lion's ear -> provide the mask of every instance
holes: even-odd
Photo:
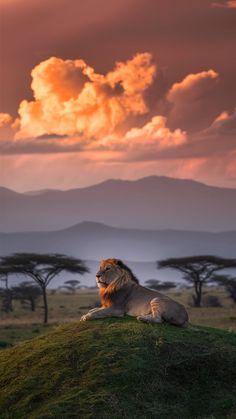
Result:
[[[119,267],[123,268],[124,266],[123,262],[121,260],[117,260],[116,262]]]

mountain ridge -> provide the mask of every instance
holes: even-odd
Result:
[[[4,235],[27,234],[40,234],[45,235],[53,233],[61,233],[71,231],[75,232],[77,228],[79,229],[83,227],[89,227],[110,229],[116,231],[136,232],[145,233],[164,233],[169,234],[167,233],[193,234],[197,235],[206,234],[218,236],[223,235],[232,235],[236,234],[236,230],[229,230],[212,232],[210,231],[185,230],[177,229],[166,228],[160,229],[150,229],[136,228],[118,227],[99,222],[91,221],[84,221],[77,223],[61,229],[50,231],[36,231],[38,230],[33,231],[5,232],[0,231],[0,235]]]
[[[203,182],[197,181],[193,179],[183,178],[177,178],[166,176],[151,175],[135,179],[127,179],[111,178],[88,186],[80,187],[76,187],[67,189],[49,188],[41,189],[37,190],[29,190],[21,192],[15,190],[4,186],[0,186],[0,193],[1,189],[13,192],[18,194],[27,195],[41,194],[45,193],[46,194],[52,192],[67,192],[81,190],[88,189],[106,184],[117,183],[128,183],[126,184],[141,182],[139,181],[154,180],[168,180],[172,181],[173,180],[181,183],[185,182],[188,184],[194,184],[216,189],[224,189],[234,191],[236,191],[236,188],[225,187],[214,185],[210,185]]]
[[[134,181],[110,180],[89,187],[64,191],[56,190],[33,194],[21,194],[4,189],[0,189],[0,231],[5,232],[36,231],[56,231],[84,221],[92,221],[120,228],[135,228],[149,230],[169,229],[173,230],[216,231],[236,230],[236,189],[221,188],[208,186],[192,180],[183,180],[163,177],[151,176]]]

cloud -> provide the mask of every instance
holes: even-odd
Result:
[[[232,9],[236,8],[236,0],[229,0],[225,2],[213,2],[212,5],[213,7],[226,8]]]
[[[3,154],[44,153],[82,152],[91,151],[91,160],[95,157],[95,151],[100,152],[95,158],[117,159],[145,159],[154,153],[155,155],[161,150],[172,147],[176,147],[186,141],[186,133],[179,129],[169,130],[165,116],[157,115],[140,127],[136,124],[138,115],[147,114],[149,110],[145,102],[145,96],[148,88],[153,82],[156,71],[156,67],[152,61],[152,56],[148,53],[142,53],[125,62],[118,62],[113,70],[104,75],[96,73],[94,69],[86,64],[84,60],[64,60],[54,57],[42,62],[32,70],[32,88],[34,96],[34,101],[22,101],[19,108],[19,118],[15,121],[14,126],[18,130],[13,141],[5,144],[3,150]],[[133,114],[132,120],[128,119]]]
[[[7,113],[0,113],[0,142],[3,143],[12,140],[14,135],[13,124],[13,118]]]
[[[231,114],[229,112],[225,111],[220,114],[213,122],[212,124],[206,132],[221,135],[219,134],[228,135],[236,135],[236,107]],[[236,147],[236,142],[235,144],[235,149]]]
[[[189,133],[180,129],[173,130],[168,127],[167,118],[160,116],[156,116],[149,122],[141,128],[133,128],[127,132],[123,138],[116,141],[106,143],[106,147],[115,150],[125,152],[117,157],[121,160],[138,160],[143,161],[152,160],[160,162],[164,160],[169,161],[181,160],[184,164],[186,169],[194,167],[198,169],[205,162],[208,164],[211,160],[218,159],[218,166],[223,166],[224,162],[234,161],[236,153],[236,107],[231,113],[226,111],[217,116],[207,128],[194,133]],[[191,164],[194,159],[195,164]]]
[[[212,123],[208,128],[196,134],[195,139],[195,149],[202,150],[202,154],[207,157],[220,156],[223,162],[226,156],[236,153],[236,144],[235,140],[236,136],[236,107],[232,113],[225,111],[218,115]]]
[[[5,162],[12,162],[11,154],[22,155],[16,158],[23,170],[22,178],[34,166],[30,161],[38,162],[44,153],[44,171],[50,173],[52,162],[60,161],[54,180],[61,178],[59,167],[68,167],[67,185],[74,185],[70,173],[74,180],[76,168],[80,165],[88,177],[88,183],[96,183],[98,170],[100,179],[131,172],[140,176],[153,173],[172,176],[193,178],[211,183],[216,179],[219,184],[234,184],[236,176],[235,166],[236,148],[235,144],[236,126],[236,110],[219,112],[213,107],[214,95],[219,79],[219,74],[212,69],[188,75],[181,81],[172,85],[167,94],[168,105],[163,113],[148,108],[146,100],[148,89],[153,83],[157,67],[152,62],[151,54],[145,53],[136,55],[128,61],[117,63],[112,71],[105,74],[98,73],[83,60],[64,60],[53,57],[37,65],[32,72],[32,88],[35,100],[21,102],[19,110],[19,118],[14,122],[9,114],[0,114],[0,129],[2,136],[0,147],[5,175],[10,174]],[[35,168],[36,183],[40,183],[41,170]],[[192,129],[195,119],[199,123]],[[69,167],[73,161],[74,168]]]
[[[128,130],[123,134],[115,133],[105,136],[100,139],[94,139],[76,136],[45,135],[35,138],[16,139],[12,141],[8,141],[1,149],[3,154],[25,154],[46,153],[91,152],[90,160],[100,160],[105,158],[107,160],[137,160],[156,159],[160,151],[172,148],[174,149],[185,143],[187,139],[187,133],[179,129],[170,130],[167,125],[167,118],[160,115],[154,117],[142,127],[134,127]]]
[[[0,144],[0,150],[2,154],[34,154],[80,152],[91,152],[91,160],[95,159],[97,160],[105,158],[107,160],[137,160],[156,159],[161,151],[170,149],[171,148],[176,149],[187,141],[187,133],[180,129],[171,130],[167,125],[167,118],[161,115],[156,115],[144,125],[140,127],[133,127],[122,133],[116,132],[107,135],[99,139],[95,138],[89,138],[82,136],[44,135],[34,138],[15,138],[10,141],[6,141]]]
[[[170,125],[192,130],[196,129],[200,129],[208,125],[215,115],[214,114],[215,110],[213,100],[213,95],[217,84],[219,80],[219,74],[211,68],[210,70],[188,75],[180,82],[174,83],[167,94],[167,100],[170,105],[170,110],[168,120]]]
[[[117,152],[120,154],[115,154],[115,159],[124,160],[143,160],[141,161],[157,159],[160,151],[171,148],[175,148],[186,142],[186,132],[179,129],[171,131],[166,124],[167,120],[164,116],[156,115],[142,127],[134,127],[127,131],[124,136],[114,135],[108,136],[97,143],[90,144],[90,149],[94,149],[107,150]],[[114,157],[111,152],[110,156],[112,160]]]
[[[15,138],[37,137],[45,134],[68,135],[78,135],[97,138],[110,134],[131,115],[143,114],[148,111],[144,98],[144,93],[154,80],[156,68],[152,61],[152,56],[148,53],[141,53],[135,55],[132,59],[125,62],[116,63],[114,70],[104,75],[96,73],[94,69],[86,64],[84,60],[68,60],[52,57],[36,66],[32,72],[32,88],[34,96],[34,101],[22,100],[19,109],[19,130]]]
[[[229,156],[236,152],[236,144],[235,140],[236,136],[236,108],[232,113],[225,111],[218,115],[206,129],[193,133],[187,133],[186,137],[186,141],[179,145],[179,147],[166,149],[162,150],[159,154],[159,159],[186,159],[184,160],[191,159],[212,159],[216,157],[222,160],[222,164]]]
[[[6,125],[11,123],[12,122],[12,118],[11,115],[10,115],[6,113],[0,113],[0,128],[1,128]]]

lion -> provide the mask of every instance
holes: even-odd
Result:
[[[140,285],[138,280],[134,275],[129,267],[124,264],[121,260],[111,258],[101,261],[100,268],[96,275],[96,282],[99,289],[101,301],[101,307],[92,309],[86,314],[81,317],[81,321],[85,321],[100,318],[113,316],[120,317],[127,315],[136,317],[138,320],[149,323],[159,323],[166,322],[178,326],[184,327],[188,325],[188,315],[184,306],[163,294],[153,290],[148,289]]]

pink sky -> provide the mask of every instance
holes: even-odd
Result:
[[[124,1],[90,0],[84,2],[60,0],[55,1],[37,0],[0,0],[2,25],[1,66],[0,129],[0,163],[1,185],[20,191],[48,188],[65,189],[89,185],[110,178],[121,178],[132,179],[153,174],[192,179],[219,186],[236,187],[236,58],[235,54],[236,14],[236,1],[199,1],[180,0],[173,4],[172,0],[128,0]]]

